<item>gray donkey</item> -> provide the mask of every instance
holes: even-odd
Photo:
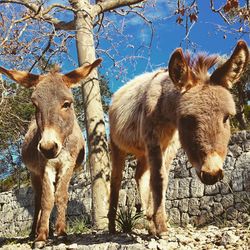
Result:
[[[68,186],[75,167],[81,164],[84,158],[84,149],[85,143],[79,126],[76,118],[73,106],[73,97],[70,88],[74,87],[80,80],[88,76],[93,68],[97,67],[101,63],[101,59],[97,59],[95,62],[87,66],[80,67],[71,72],[64,75],[56,71],[52,71],[45,75],[35,75],[27,72],[14,70],[8,70],[0,67],[0,73],[3,73],[13,80],[27,88],[34,87],[31,99],[36,109],[35,119],[31,123],[23,144],[22,151],[23,161],[29,170],[31,175],[32,186],[35,193],[35,209],[31,235],[36,236],[34,247],[42,248],[45,244],[49,233],[49,220],[52,209],[55,202],[57,209],[56,232],[57,236],[66,236],[66,227],[65,216],[68,199]]]
[[[165,195],[168,183],[168,175],[170,164],[176,153],[179,146],[179,140],[198,176],[203,183],[211,185],[223,178],[223,164],[227,151],[227,147],[230,136],[229,116],[235,115],[235,106],[232,96],[228,90],[237,82],[245,69],[249,59],[249,53],[247,45],[244,41],[239,41],[231,57],[210,75],[207,71],[219,61],[218,56],[209,56],[199,54],[193,59],[189,56],[184,56],[181,48],[176,49],[171,56],[168,69],[164,69],[140,75],[119,89],[113,96],[109,112],[110,126],[112,166],[110,203],[108,216],[109,220],[109,229],[111,233],[115,232],[115,219],[125,157],[128,152],[135,155],[138,161],[135,176],[140,194],[143,208],[149,221],[149,233],[165,236],[167,231],[165,208]]]

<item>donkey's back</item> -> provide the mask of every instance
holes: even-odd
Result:
[[[168,70],[160,69],[150,73],[145,73],[135,78],[119,89],[112,97],[112,103],[109,110],[110,124],[111,138],[120,148],[126,152],[129,152],[139,156],[145,153],[145,143],[143,133],[147,126],[155,126],[155,132],[159,133],[162,143],[166,140],[166,133],[170,133],[172,135],[176,117],[176,100],[179,95],[169,77]],[[166,116],[158,110],[159,102],[166,102],[163,112],[169,112],[170,118],[168,121],[161,120]]]

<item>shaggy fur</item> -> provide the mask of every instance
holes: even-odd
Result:
[[[208,71],[219,59],[215,56],[199,55],[193,59],[189,56],[185,57],[181,49],[177,49],[171,56],[168,70],[163,69],[141,75],[130,81],[114,94],[109,112],[112,162],[111,188],[109,214],[109,232],[115,232],[115,219],[119,192],[124,164],[124,160],[127,153],[132,153],[138,158],[138,164],[135,176],[141,196],[142,207],[149,221],[149,229],[152,234],[163,235],[167,232],[165,209],[165,195],[168,183],[168,175],[170,163],[174,157],[179,146],[178,136],[183,147],[202,182],[206,184],[213,184],[224,177],[222,167],[226,155],[230,132],[228,117],[235,114],[235,107],[233,99],[230,93],[227,89],[240,78],[248,61],[249,54],[246,42],[240,41],[229,60],[209,76]]]

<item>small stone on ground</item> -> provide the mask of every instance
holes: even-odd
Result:
[[[237,249],[246,250],[250,249],[250,228],[238,224],[234,226],[220,228],[215,226],[208,226],[198,229],[189,225],[185,228],[179,227],[169,227],[169,238],[165,239],[161,239],[148,236],[144,230],[136,230],[136,233],[131,234],[121,234],[111,235],[106,232],[99,232],[95,234],[90,233],[86,234],[76,234],[68,235],[66,243],[55,239],[49,240],[43,249],[48,250],[102,250],[106,249],[113,250],[130,250],[151,249],[160,250],[169,249],[198,250],[221,249]],[[32,249],[32,242],[27,238],[20,238],[0,238],[0,249],[9,250],[27,250]]]

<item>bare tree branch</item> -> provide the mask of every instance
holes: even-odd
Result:
[[[0,3],[0,4],[9,3],[13,3],[22,5],[34,12],[37,13],[38,9],[38,6],[34,4],[29,3],[29,1],[23,0],[1,0]]]
[[[149,47],[151,47],[153,41],[154,33],[154,28],[151,20],[150,20],[142,13],[138,11],[131,9],[125,11],[113,10],[114,14],[115,13],[122,16],[126,16],[130,13],[136,14],[137,15],[146,22],[149,26],[151,30],[151,36],[150,40]]]
[[[68,10],[74,12],[76,11],[71,7],[59,4],[52,4],[52,5],[42,11],[43,16],[44,15],[47,14],[51,11],[56,8],[59,8],[64,10]]]
[[[26,0],[0,0],[0,4],[10,3],[19,4],[23,6],[32,11],[33,15],[34,16],[23,17],[26,18],[30,18],[39,19],[50,23],[54,25],[56,30],[74,30],[75,25],[75,21],[73,20],[69,22],[65,22],[53,17],[47,13],[51,11],[56,8],[59,8],[72,11],[74,12],[74,10],[72,7],[66,6],[59,4],[54,4],[43,10],[42,6],[41,6],[34,4],[33,4]],[[21,20],[19,21],[23,21],[25,20]]]
[[[54,37],[54,34],[51,34],[49,38],[49,40],[46,47],[44,49],[38,59],[34,62],[29,71],[30,72],[31,72],[35,65],[42,59],[46,52],[50,49],[51,43]]]
[[[218,13],[219,13],[219,14],[222,18],[227,24],[230,24],[229,20],[225,17],[225,14],[224,16],[222,12],[223,6],[219,7],[221,8],[215,9],[214,5],[214,1],[212,0],[210,0],[210,7],[213,12]]]
[[[111,0],[109,1],[99,2],[93,6],[92,10],[93,16],[100,15],[98,14],[103,13],[107,11],[114,10],[114,9],[126,6],[134,5],[134,4],[146,2],[146,0]]]
[[[12,22],[8,30],[7,34],[1,43],[0,46],[3,46],[7,41],[8,40],[11,33],[15,25],[19,23],[23,22],[29,19],[29,17],[25,17],[20,19],[13,21],[15,22]],[[25,26],[21,31],[19,35],[19,37],[21,37],[23,30],[24,32]]]

